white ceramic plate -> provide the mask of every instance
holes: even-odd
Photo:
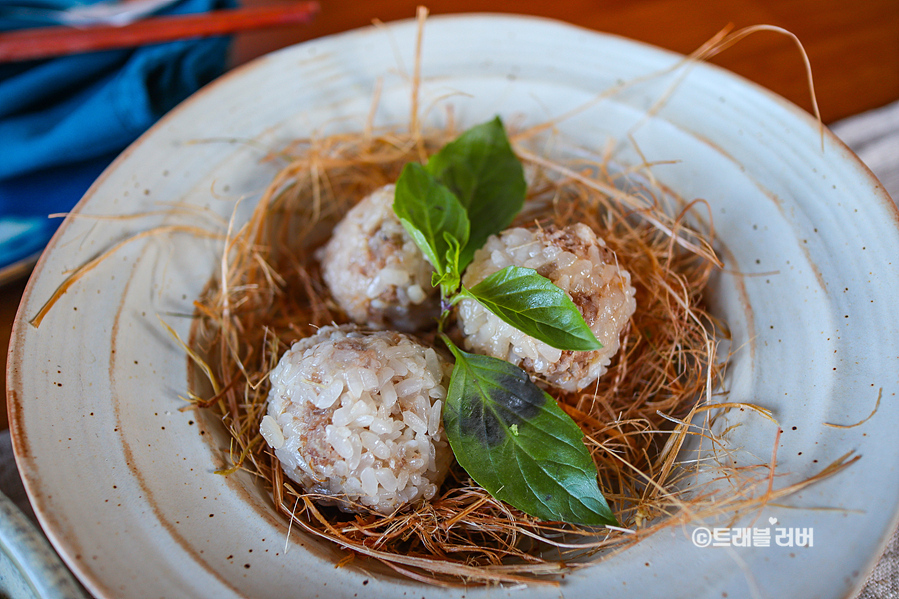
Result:
[[[186,339],[192,302],[217,266],[217,245],[176,234],[151,237],[126,246],[67,291],[38,330],[26,324],[70,271],[131,234],[161,224],[186,221],[183,214],[157,214],[171,202],[194,204],[227,218],[239,197],[249,206],[275,171],[260,161],[264,151],[318,130],[360,130],[378,79],[384,79],[377,123],[407,123],[416,25],[407,22],[382,29],[371,28],[308,43],[263,58],[224,77],[181,105],[124,153],[95,184],[55,237],[29,284],[16,327],[8,380],[16,453],[33,505],[53,544],[91,592],[100,597],[505,597],[506,588],[455,590],[429,588],[354,566],[335,570],[336,550],[295,534],[285,552],[286,525],[271,512],[267,498],[240,477],[216,477],[217,453],[177,396],[185,392],[187,359],[160,325],[160,314]],[[730,399],[771,407],[784,430],[778,450],[778,486],[809,477],[849,450],[863,458],[846,470],[759,514],[759,523],[774,517],[782,527],[814,529],[812,547],[696,548],[687,529],[665,532],[603,563],[566,576],[561,593],[568,597],[846,597],[863,582],[897,520],[899,449],[899,319],[896,298],[899,258],[896,208],[867,169],[829,133],[823,135],[808,114],[716,67],[696,66],[660,111],[645,120],[646,110],[667,92],[674,77],[655,78],[594,106],[559,125],[564,135],[588,147],[601,147],[611,138],[626,141],[630,130],[649,161],[679,161],[655,169],[660,180],[687,198],[704,197],[711,205],[717,231],[730,255],[728,267],[748,276],[723,275],[716,284],[712,302],[733,328],[736,353],[729,371]],[[452,104],[461,124],[479,123],[497,114],[539,123],[586,102],[609,87],[673,65],[680,57],[643,45],[553,22],[519,17],[465,16],[429,19],[424,36],[422,106]],[[774,426],[746,415],[729,442],[766,462],[773,446]],[[855,424],[870,415],[881,388],[883,400],[875,416],[855,428],[831,428],[823,423]],[[559,589],[531,588],[514,596],[559,598]],[[130,220],[97,220],[83,215],[145,214]],[[619,158],[636,161],[633,149],[622,143]],[[444,113],[437,107],[426,117],[438,125]]]

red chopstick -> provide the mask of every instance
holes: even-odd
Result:
[[[182,39],[231,34],[239,31],[299,24],[309,22],[318,11],[319,5],[313,1],[302,1],[266,6],[214,11],[194,14],[153,17],[123,26],[98,25],[76,29],[64,26],[58,26],[17,30],[0,34],[0,62],[20,61],[79,53],[139,46]]]

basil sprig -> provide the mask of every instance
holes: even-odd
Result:
[[[461,273],[460,262],[460,250],[468,242],[470,224],[467,212],[454,194],[445,186],[440,183],[419,164],[409,163],[404,168],[396,185],[393,209],[405,229],[436,271],[432,281],[433,286],[444,286],[451,290],[458,288]]]
[[[468,265],[477,249],[483,246],[489,236],[508,227],[523,206],[526,192],[526,184],[522,164],[513,151],[500,118],[496,117],[492,121],[472,127],[429,159],[426,169],[456,196],[468,214],[470,222],[470,232],[466,243],[462,244],[460,265],[462,271]]]
[[[456,358],[443,416],[444,428],[456,458],[469,475],[494,497],[540,519],[596,526],[618,524],[597,485],[597,470],[589,451],[582,441],[583,433],[574,421],[562,411],[554,399],[534,384],[523,370],[503,360],[465,352],[457,348],[448,338],[443,338]]]
[[[478,301],[505,322],[527,334],[540,340],[557,349],[585,351],[602,349],[602,344],[598,341],[574,303],[564,291],[531,268],[509,266],[489,276],[469,290],[463,289],[462,294]]]
[[[397,182],[393,210],[434,269],[432,284],[440,287],[443,310],[440,320],[441,331],[451,306],[463,298],[473,299],[509,324],[547,344],[562,350],[594,350],[602,347],[567,294],[531,268],[510,267],[493,274],[468,290],[461,285],[461,273],[489,236],[507,228],[523,205],[526,189],[522,165],[513,152],[499,117],[470,129],[433,156],[425,166],[408,163]],[[534,384],[522,369],[496,358],[463,352],[441,335],[456,358],[443,414],[445,431],[456,458],[470,476],[495,497],[537,518],[589,525],[617,524],[599,489],[596,466],[582,440],[583,434],[575,422],[563,412],[554,399]]]

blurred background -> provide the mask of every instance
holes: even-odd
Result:
[[[517,13],[557,19],[590,29],[620,35],[688,55],[729,23],[738,28],[760,24],[779,26],[795,34],[805,47],[812,65],[823,121],[828,123],[899,100],[899,3],[894,0],[860,0],[853,2],[834,0],[729,0],[705,4],[689,0],[562,0],[550,3],[543,0],[435,0],[425,4],[432,15],[471,12]],[[381,0],[373,4],[351,0],[322,0],[319,14],[307,26],[241,35],[233,43],[232,64],[240,63],[281,46],[368,25],[375,18],[385,22],[414,17],[417,3],[410,0]],[[752,80],[810,111],[811,107],[801,57],[792,41],[774,33],[757,33],[711,61]],[[246,0],[252,5],[266,0]]]
[[[184,98],[219,75],[278,48],[384,21],[414,18],[417,4],[412,0],[319,0],[316,10],[297,16],[298,3],[285,0],[245,0],[242,8],[293,11],[292,25],[268,16],[265,28],[248,16],[235,17],[213,37],[189,29],[167,43],[134,42],[139,46],[24,60],[0,57],[0,346],[8,346],[12,324],[34,260],[59,223],[48,214],[69,210],[108,163],[144,130]],[[805,49],[812,69],[821,119],[861,156],[896,198],[899,194],[899,0],[728,0],[711,3],[677,0],[433,0],[427,6],[432,15],[471,12],[515,13],[551,18],[688,54],[724,28],[768,24],[794,33]],[[811,113],[812,108],[802,54],[789,36],[759,31],[710,60],[765,87]],[[76,0],[0,0],[0,46],[27,31],[72,19],[70,10],[101,3]],[[140,23],[161,15],[198,14],[211,18],[215,11],[237,9],[233,0],[127,0],[132,16]],[[899,558],[896,538],[862,596],[866,597],[899,597]],[[60,41],[63,29],[56,29],[29,43],[47,46]],[[6,410],[0,408],[0,430],[8,428]],[[118,15],[122,6],[101,9]]]

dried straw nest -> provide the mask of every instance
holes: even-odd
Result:
[[[424,130],[417,118],[417,63],[409,131],[365,131],[304,140],[272,153],[271,160],[285,161],[248,221],[235,232],[222,233],[195,226],[161,226],[129,237],[71,273],[29,322],[36,327],[70,287],[128,243],[151,236],[185,233],[201,238],[224,239],[222,267],[197,301],[191,341],[183,346],[212,390],[202,396],[191,392],[189,409],[208,410],[222,421],[231,439],[224,476],[242,470],[259,479],[271,492],[274,507],[294,527],[337,544],[348,552],[340,565],[357,558],[373,558],[413,580],[444,586],[514,583],[554,585],[565,570],[585,566],[641,541],[662,529],[711,518],[735,518],[802,489],[854,463],[860,456],[844,455],[809,478],[775,489],[777,432],[770,461],[746,466],[729,459],[729,448],[713,430],[715,419],[728,409],[750,410],[773,422],[770,412],[751,404],[719,401],[727,356],[717,355],[718,342],[728,333],[704,308],[703,292],[718,266],[711,223],[703,220],[703,201],[686,202],[657,185],[648,164],[613,169],[606,156],[593,159],[542,156],[533,150],[554,123],[519,131],[511,140],[529,175],[529,194],[515,226],[589,225],[630,273],[639,306],[620,338],[620,350],[596,385],[578,392],[554,392],[555,399],[582,429],[600,474],[600,485],[622,527],[598,530],[534,519],[492,498],[456,466],[432,500],[390,515],[351,515],[315,504],[316,498],[288,480],[259,432],[269,390],[268,376],[292,341],[313,335],[321,326],[348,321],[329,296],[314,256],[340,218],[361,198],[396,179],[407,161],[423,161],[458,134],[451,120],[443,130]],[[778,27],[756,26],[713,37],[684,62],[707,59],[755,31],[770,30],[796,38]],[[714,451],[712,460],[678,463],[678,453],[691,436]]]
[[[558,574],[602,559],[665,528],[708,518],[737,517],[837,472],[858,458],[844,456],[808,479],[775,490],[776,440],[770,462],[747,466],[730,460],[727,445],[711,431],[716,418],[729,408],[748,409],[773,422],[769,412],[751,404],[720,401],[726,357],[717,354],[718,343],[728,330],[705,310],[702,296],[715,269],[722,265],[715,254],[713,229],[702,200],[684,201],[658,185],[648,164],[614,168],[606,155],[590,159],[540,155],[553,123],[518,131],[511,140],[528,173],[529,192],[525,207],[514,226],[543,227],[585,223],[607,242],[636,289],[638,308],[621,335],[619,351],[597,384],[576,392],[553,391],[554,397],[582,429],[600,474],[600,485],[623,528],[598,530],[534,519],[492,498],[456,466],[433,499],[392,514],[349,515],[317,504],[315,497],[288,480],[258,431],[268,396],[268,374],[293,341],[314,334],[321,326],[348,321],[328,294],[315,255],[341,217],[365,195],[395,181],[407,161],[423,161],[457,135],[451,116],[445,129],[424,130],[418,118],[419,63],[413,75],[412,110],[408,131],[373,130],[301,140],[272,154],[272,160],[286,160],[247,223],[227,240],[221,272],[198,302],[190,353],[217,383],[210,397],[193,397],[194,406],[216,412],[232,437],[228,474],[240,469],[258,477],[271,490],[274,507],[294,526],[346,549],[346,560],[373,558],[411,579],[446,587],[506,583],[558,584]],[[685,63],[710,57],[755,31],[772,30],[796,38],[777,28],[757,26],[731,33],[721,32],[686,59]],[[719,458],[679,464],[678,454],[690,436]],[[418,332],[427,343],[433,331]],[[695,478],[699,469],[714,475]]]
[[[717,355],[718,341],[727,336],[726,328],[703,309],[703,292],[718,265],[711,226],[702,222],[702,201],[685,202],[655,184],[647,165],[613,170],[607,159],[550,159],[532,151],[544,128],[519,131],[511,141],[530,175],[527,205],[514,225],[550,227],[584,222],[600,235],[630,274],[639,306],[621,336],[619,351],[597,384],[578,392],[553,392],[557,402],[581,427],[600,474],[600,485],[622,527],[599,530],[536,520],[492,498],[455,466],[434,498],[408,511],[353,516],[315,503],[317,498],[286,478],[259,431],[269,390],[268,376],[288,346],[327,325],[348,321],[328,295],[314,254],[352,203],[397,178],[405,162],[425,159],[458,134],[452,125],[440,130],[346,134],[299,141],[271,157],[287,163],[267,189],[248,222],[225,237],[221,274],[212,275],[205,294],[197,300],[192,338],[185,349],[212,390],[191,389],[189,409],[207,410],[222,422],[231,441],[224,457],[231,465],[217,473],[228,476],[241,469],[270,489],[274,506],[294,527],[347,549],[345,561],[371,557],[413,580],[445,586],[509,583],[557,584],[560,573],[592,563],[666,528],[712,518],[736,518],[830,476],[859,458],[848,453],[805,480],[775,489],[777,434],[770,462],[747,465],[731,461],[728,446],[712,429],[716,417],[729,408],[751,410],[773,422],[769,412],[752,404],[718,401],[727,357]],[[31,322],[36,327],[65,291],[128,242],[177,232],[221,240],[222,234],[197,227],[174,225],[148,230],[126,239],[71,273]],[[678,453],[690,437],[715,450],[712,460],[678,463]]]
[[[723,362],[716,353],[717,337],[726,333],[703,308],[702,294],[718,261],[712,249],[711,227],[703,225],[694,208],[656,186],[638,170],[614,172],[606,160],[550,160],[529,151],[540,130],[520,131],[512,140],[529,173],[529,195],[517,226],[586,224],[600,235],[631,275],[639,307],[621,337],[621,349],[597,384],[579,392],[554,392],[560,405],[581,427],[599,469],[601,488],[627,531],[587,529],[536,520],[491,498],[456,467],[434,498],[409,511],[351,516],[316,504],[314,498],[286,478],[258,432],[268,393],[267,375],[293,341],[314,334],[320,326],[348,321],[329,296],[314,254],[355,200],[396,179],[404,163],[430,155],[457,134],[452,127],[445,130],[348,134],[299,141],[279,154],[290,159],[269,187],[248,223],[230,239],[223,269],[226,278],[212,281],[207,294],[199,302],[193,348],[205,357],[221,387],[213,396],[196,400],[198,405],[216,411],[233,437],[230,471],[244,469],[269,484],[275,507],[306,532],[333,540],[354,555],[374,557],[410,578],[445,585],[509,582],[554,582],[552,575],[608,553],[599,550],[626,546],[662,527],[683,522],[689,514],[730,509],[727,498],[713,497],[678,484],[689,470],[674,465],[678,450],[690,432],[685,422],[706,408],[699,400],[720,388]],[[745,472],[739,474],[744,484],[765,484],[766,470],[749,481]]]

